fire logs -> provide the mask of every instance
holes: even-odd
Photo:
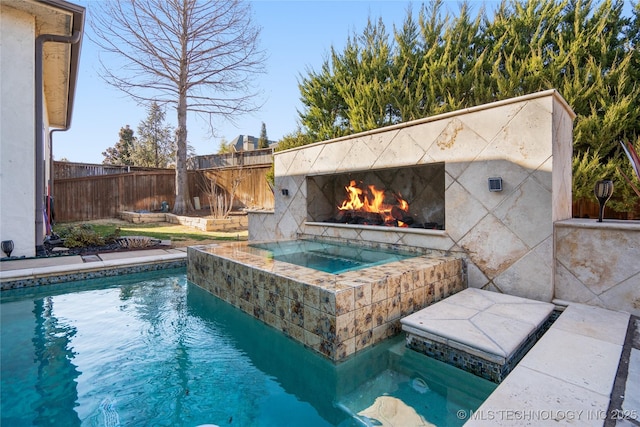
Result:
[[[422,223],[416,222],[414,218],[405,214],[400,218],[386,221],[380,213],[341,210],[333,217],[332,217],[325,221],[329,223],[367,225],[413,228],[432,229],[440,230],[443,229],[442,225],[434,222],[430,222]]]
[[[409,211],[409,203],[398,193],[389,190],[379,189],[374,185],[365,185],[352,180],[348,186],[344,187],[347,193],[346,198],[338,208],[336,215],[326,221],[333,223],[401,227],[436,229],[444,228],[436,223],[418,223]]]

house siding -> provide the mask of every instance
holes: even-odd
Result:
[[[2,4],[0,16],[0,38],[2,45],[0,51],[0,97],[2,101],[0,117],[0,213],[1,222],[0,240],[13,240],[15,246],[12,256],[35,256],[35,238],[34,234],[35,212],[34,190],[35,184],[34,111],[34,60],[35,21],[33,16],[6,6]]]

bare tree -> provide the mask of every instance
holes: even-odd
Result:
[[[227,218],[233,209],[234,204],[237,192],[242,181],[248,177],[246,172],[242,167],[230,171],[230,175],[225,179],[218,171],[212,170],[203,171],[198,174],[199,180],[198,182],[201,193],[206,196],[212,218]]]
[[[109,83],[144,104],[152,101],[173,106],[177,114],[176,141],[176,197],[173,212],[177,214],[186,213],[192,209],[187,182],[187,111],[207,118],[213,135],[213,118],[233,119],[238,115],[257,110],[256,101],[260,93],[253,85],[254,77],[264,70],[265,53],[259,47],[260,28],[253,23],[250,6],[238,0],[109,0],[95,3],[99,9],[92,17],[95,36],[89,36],[110,58],[102,60],[102,77]]]

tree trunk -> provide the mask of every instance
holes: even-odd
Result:
[[[186,157],[187,153],[187,115],[186,92],[181,91],[177,108],[178,122],[176,133],[176,143],[177,147],[176,156],[176,170],[175,193],[175,201],[173,209],[173,214],[187,214],[193,210],[189,195],[187,167]]]
[[[187,9],[185,0],[183,0],[184,7],[180,10],[182,23],[181,27],[182,31],[180,37],[181,50],[178,89],[177,118],[176,141],[176,165],[175,200],[173,214],[186,214],[194,210],[190,200],[188,182],[187,165],[186,161],[187,153],[187,98],[188,92],[187,88],[189,63],[187,58],[188,48],[187,44],[189,27],[189,22]]]

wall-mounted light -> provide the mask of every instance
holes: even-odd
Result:
[[[488,179],[488,188],[490,192],[499,192],[503,190],[502,182],[502,178],[500,177],[491,177],[489,178]]]
[[[11,240],[5,240],[0,243],[2,251],[6,253],[7,257],[11,257],[11,254],[14,249],[14,242]]]
[[[289,196],[289,192],[288,189],[282,189],[281,192],[282,195],[285,196]]]
[[[598,222],[602,222],[603,218],[604,210],[605,205],[611,196],[613,192],[613,182],[610,180],[601,180],[596,182],[594,190],[595,197],[596,197],[600,205]]]

